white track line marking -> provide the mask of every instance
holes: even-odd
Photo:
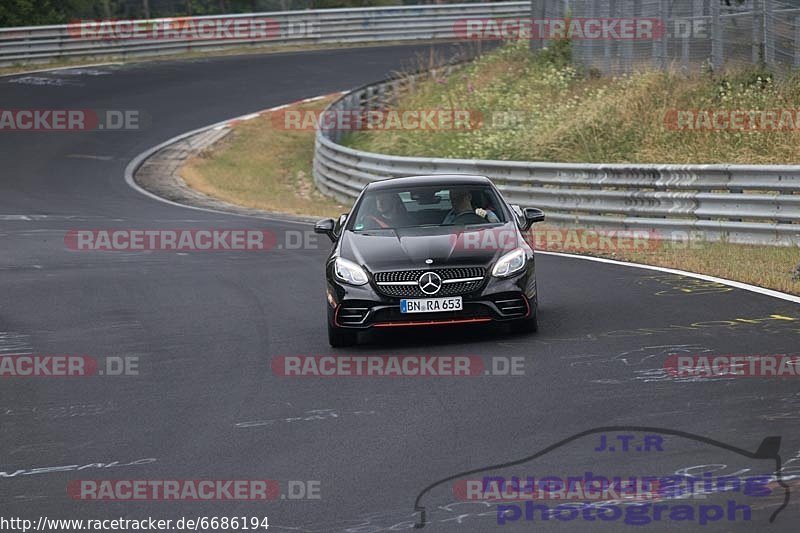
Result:
[[[69,154],[64,157],[71,159],[89,159],[94,160],[109,161],[115,158],[112,156],[103,156],[87,154]]]
[[[536,250],[536,254],[549,255],[579,259],[621,266],[657,271],[676,275],[680,275],[722,284],[736,288],[795,303],[800,303],[800,296],[796,296],[789,294],[745,283],[687,271],[669,268],[621,261],[597,257],[571,254],[557,252],[541,251]]]
[[[106,63],[100,63],[87,65],[65,66],[64,67],[48,68],[35,70],[19,72],[7,74],[0,74],[0,78],[15,76],[24,76],[29,74],[49,72],[54,72],[66,70],[92,68],[108,66],[113,66],[124,65],[120,62],[110,62]]]
[[[217,130],[228,128],[231,124],[249,117],[253,118],[262,114],[275,111],[293,105],[301,104],[327,97],[344,95],[347,91],[342,91],[306,99],[299,100],[288,104],[277,106],[253,113],[232,118],[187,132],[167,140],[141,153],[129,162],[124,171],[125,182],[136,191],[154,200],[174,206],[212,213],[251,218],[303,225],[308,225],[308,222],[282,218],[278,216],[265,216],[252,214],[236,213],[204,207],[194,206],[184,204],[163,198],[139,186],[134,179],[134,174],[144,161],[163,148],[195,135],[212,129]]]

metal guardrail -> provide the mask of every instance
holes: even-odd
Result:
[[[118,56],[129,57],[259,46],[370,43],[425,40],[450,40],[458,38],[454,31],[455,22],[467,18],[527,17],[530,13],[530,2],[499,2],[495,3],[446,4],[365,8],[292,11],[132,21],[138,27],[153,27],[161,30],[155,32],[160,38],[128,38],[124,20],[99,23],[97,35],[80,34],[80,23],[49,26],[0,28],[0,66],[22,63],[46,62],[58,59]],[[234,21],[244,22],[249,20],[267,22],[269,26],[268,36],[250,35],[245,38],[203,39],[185,29]],[[111,34],[120,38],[110,39]]]
[[[389,156],[352,149],[339,144],[345,132],[321,129],[317,131],[313,171],[316,184],[324,193],[350,203],[368,182],[393,177],[426,174],[449,173],[479,174],[490,177],[510,202],[544,209],[550,222],[588,227],[654,231],[666,239],[672,234],[683,238],[697,231],[701,239],[776,245],[800,245],[800,166],[698,165],[651,165],[552,163]],[[328,111],[338,113],[383,108],[395,101],[398,95],[429,73],[387,80],[351,91],[330,105]]]
[[[314,168],[315,181],[322,190],[343,200],[352,200],[367,182],[388,177],[430,173],[469,173],[486,175],[493,179],[511,202],[545,208],[551,221],[599,227],[672,231],[700,231],[708,239],[777,244],[800,244],[800,166],[680,165],[597,165],[396,157],[354,150],[340,145],[341,132],[320,130],[317,135]],[[311,10],[137,21],[166,28],[177,23],[195,24],[242,20],[269,20],[271,29],[278,29],[267,38],[233,39],[164,38],[154,39],[116,39],[77,37],[75,25],[0,28],[0,65],[49,61],[56,59],[120,56],[128,57],[243,47],[457,39],[454,23],[469,18],[530,18],[530,2],[453,4],[353,9]],[[369,85],[345,95],[330,106],[328,110],[365,110],[391,102],[405,88],[427,73]],[[101,27],[120,23],[104,22]]]

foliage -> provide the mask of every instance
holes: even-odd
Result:
[[[550,49],[532,56],[525,41],[507,44],[447,78],[417,85],[415,92],[402,98],[396,107],[404,109],[475,110],[483,117],[483,122],[473,129],[428,131],[403,130],[358,132],[347,139],[348,144],[356,148],[398,155],[530,161],[674,163],[793,163],[800,161],[800,123],[788,131],[756,129],[721,129],[689,130],[676,128],[667,118],[677,110],[726,110],[763,111],[800,109],[800,74],[779,80],[756,68],[714,76],[700,75],[689,77],[677,72],[645,71],[626,76],[598,77],[591,72],[583,72],[565,61],[566,51]]]

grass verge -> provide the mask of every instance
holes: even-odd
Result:
[[[346,142],[354,148],[396,155],[554,162],[692,164],[715,163],[770,164],[796,163],[800,158],[800,73],[779,80],[758,69],[742,70],[723,75],[709,73],[686,76],[677,72],[645,71],[628,76],[602,77],[570,65],[568,54],[557,49],[533,56],[524,42],[510,43],[448,76],[419,84],[396,104],[397,109],[433,109],[474,111],[484,118],[473,126],[454,130],[375,129],[352,134]],[[693,130],[677,123],[677,111],[696,111],[737,110],[748,112],[788,110],[787,122],[776,122],[774,129],[709,128],[695,119]],[[768,125],[763,119],[753,123]]]
[[[795,270],[800,260],[800,254],[797,248],[745,245],[715,242],[703,242],[696,248],[684,248],[667,245],[653,252],[625,252],[621,260],[694,272],[742,282],[791,294],[800,295],[800,279],[795,276]],[[691,285],[682,292],[693,293]]]
[[[316,189],[311,172],[314,146],[315,131],[287,130],[277,127],[273,118],[277,113],[266,113],[257,118],[237,124],[229,135],[216,144],[187,161],[179,173],[190,186],[206,194],[235,204],[280,213],[326,217],[335,217],[348,210],[349,206],[342,205],[323,195]],[[331,102],[330,98],[291,107],[303,110],[321,110]]]
[[[601,257],[623,261],[682,270],[746,283],[791,294],[800,295],[800,255],[797,248],[735,244],[724,242],[690,241],[663,241],[653,241],[650,249],[635,249],[631,246],[613,251],[598,249],[572,249],[562,246],[541,246],[540,249]],[[692,281],[673,287],[669,292],[675,294],[694,294],[702,292],[716,292],[720,287],[715,284],[701,281]],[[536,229],[546,235],[548,230]],[[614,235],[610,232],[604,235]]]
[[[529,142],[514,137],[530,134],[525,129],[485,131],[482,138],[478,132],[422,132],[398,131],[360,132],[350,137],[347,143],[357,148],[395,154],[512,159],[515,154],[522,159],[653,162],[659,154],[672,153],[683,162],[709,161],[730,156],[738,162],[755,162],[740,154],[734,157],[727,147],[717,147],[712,138],[670,146],[670,137],[639,151],[641,124],[635,120],[646,105],[641,101],[609,130],[595,124],[592,135],[576,131],[582,123],[610,120],[606,106],[616,102],[623,109],[632,102],[624,96],[631,86],[636,87],[639,100],[651,93],[664,100],[660,108],[679,105],[669,100],[672,90],[677,95],[698,91],[708,93],[707,80],[686,80],[683,89],[659,87],[659,79],[682,85],[672,74],[644,74],[642,79],[612,79],[580,78],[578,72],[563,74],[568,67],[550,59],[545,62],[521,57],[514,47],[487,56],[447,80],[435,80],[397,105],[406,109],[430,109],[439,105],[462,109],[493,105],[495,110],[511,104],[506,95],[518,82],[542,91],[520,101],[548,117],[539,127],[544,129],[543,137]],[[190,185],[206,193],[234,203],[273,211],[333,216],[350,209],[322,196],[314,187],[310,175],[314,136],[311,131],[285,131],[275,128],[267,115],[235,126],[234,132],[211,150],[189,161],[182,174]],[[800,295],[800,254],[797,249],[734,244],[723,242],[699,242],[683,245],[664,241],[649,251],[566,250],[562,251],[697,272]],[[690,282],[664,289],[679,294],[709,292],[722,289],[706,283]],[[775,144],[771,157],[796,151],[800,156],[800,143],[793,147],[787,142]],[[301,106],[305,109],[322,109],[329,101],[319,101]],[[551,110],[538,105],[538,101],[556,101]],[[749,149],[764,152],[766,146],[753,144]],[[597,110],[592,107],[594,97],[600,98]],[[584,113],[580,117],[569,119],[571,112]],[[550,74],[532,76],[542,68]],[[757,135],[751,142],[764,143]],[[523,73],[527,76],[523,82],[518,81]],[[477,101],[468,100],[477,92]]]
[[[567,45],[557,45],[541,55],[531,55],[524,41],[506,45],[449,76],[417,84],[414,91],[400,98],[395,107],[403,110],[432,109],[476,111],[483,119],[477,126],[452,130],[376,129],[356,132],[348,136],[344,143],[353,148],[392,155],[532,161],[617,163],[703,163],[782,164],[800,161],[800,122],[790,131],[677,130],[668,118],[673,110],[753,110],[800,109],[800,74],[779,81],[759,70],[746,70],[723,75],[702,74],[690,77],[674,72],[643,72],[628,76],[603,78],[572,66]],[[580,253],[707,274],[800,295],[800,249],[704,242],[691,247],[672,246],[666,243],[651,252],[619,251],[612,254],[584,250]]]

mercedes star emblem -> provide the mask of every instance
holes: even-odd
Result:
[[[442,280],[440,276],[433,272],[426,272],[418,279],[418,284],[423,293],[427,295],[433,295],[439,292],[442,286]]]

